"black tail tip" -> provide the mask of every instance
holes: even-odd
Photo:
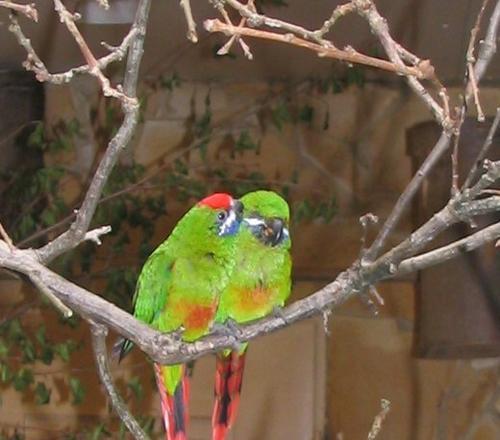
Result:
[[[134,343],[128,339],[120,337],[115,343],[112,348],[112,358],[117,360],[119,362],[118,363],[122,361],[125,356],[132,350]]]

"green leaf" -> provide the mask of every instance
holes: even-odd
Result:
[[[32,341],[28,339],[24,339],[21,345],[21,349],[23,356],[23,362],[27,363],[31,363],[35,361],[36,359],[36,354],[35,347]]]
[[[54,350],[59,356],[63,361],[68,362],[72,353],[76,350],[76,344],[75,342],[71,340],[67,340],[67,341],[57,344],[54,346]]]
[[[51,390],[47,388],[45,384],[41,382],[37,382],[37,384],[35,388],[35,400],[38,405],[45,405],[49,403],[50,402]]]
[[[12,380],[14,388],[18,391],[24,391],[28,386],[34,382],[33,374],[31,370],[23,367],[17,371],[14,375]]]
[[[3,338],[0,338],[0,359],[4,358],[8,355],[9,351],[9,347]]]
[[[3,383],[9,382],[12,378],[12,374],[8,365],[4,363],[0,363],[0,381]]]
[[[95,427],[90,436],[91,440],[98,440],[102,438],[103,436],[108,437],[112,436],[111,435],[106,429],[105,425],[102,423]]]
[[[142,400],[144,396],[144,392],[143,387],[138,377],[134,376],[128,381],[127,386],[132,392],[137,400],[140,401]]]
[[[277,129],[281,131],[286,123],[290,122],[291,118],[289,110],[286,104],[282,100],[272,111],[271,118],[273,123]]]
[[[54,351],[48,344],[41,349],[39,356],[39,358],[44,364],[49,365],[51,364],[54,358]]]
[[[300,109],[299,114],[299,120],[305,123],[311,124],[313,120],[314,112],[314,108],[307,104]]]
[[[188,169],[187,165],[184,161],[180,159],[176,159],[174,163],[174,168],[176,172],[181,174],[186,175],[188,174]]]
[[[45,226],[49,226],[55,223],[57,219],[55,213],[53,209],[52,209],[47,208],[42,211],[41,218],[42,221]]]
[[[44,150],[46,146],[46,144],[44,140],[44,123],[40,122],[36,124],[34,129],[31,133],[29,137],[27,142],[29,146],[37,149]]]
[[[254,151],[258,149],[258,144],[254,142],[248,131],[244,130],[240,135],[235,144],[234,150],[239,152],[249,150],[254,150]]]
[[[147,434],[151,436],[153,432],[155,422],[155,418],[152,416],[140,416],[137,418],[140,425]]]
[[[168,77],[164,75],[160,78],[160,86],[168,90],[169,91],[173,91],[174,88],[179,88],[182,82],[180,78],[176,72],[175,72],[169,77]]]
[[[10,339],[15,342],[19,342],[24,339],[26,338],[26,336],[19,320],[20,319],[12,319],[8,324],[8,333],[9,339]]]
[[[85,397],[86,392],[79,379],[74,377],[70,377],[69,381],[70,389],[73,399],[72,403],[75,405],[78,405],[82,403]]]
[[[43,324],[39,326],[39,327],[35,334],[35,338],[40,345],[40,346],[44,346],[47,344],[46,335],[46,329],[44,325]]]

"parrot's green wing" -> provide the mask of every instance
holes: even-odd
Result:
[[[148,259],[143,268],[138,280],[134,297],[134,314],[136,318],[155,327],[154,325],[163,309],[166,302],[173,276],[172,271],[174,264],[174,259],[168,249],[159,247]]]
[[[134,308],[134,315],[137,319],[153,326],[163,309],[166,302],[172,279],[172,270],[174,261],[171,254],[168,250],[167,246],[160,246],[147,260],[139,276],[133,300]],[[119,360],[123,359],[130,351],[133,347],[132,341],[125,339],[120,343]]]

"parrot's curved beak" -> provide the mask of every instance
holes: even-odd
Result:
[[[243,219],[254,236],[264,244],[273,247],[278,245],[290,236],[285,223],[281,218],[263,218],[255,216],[252,217],[246,217]]]
[[[244,206],[242,202],[237,199],[232,200],[231,208],[234,213],[235,213],[237,221],[240,222],[243,220],[243,216]]]
[[[269,241],[271,246],[275,246],[279,244],[286,239],[289,235],[288,230],[283,220],[279,218],[272,218],[274,219],[267,220],[266,223],[268,230]]]

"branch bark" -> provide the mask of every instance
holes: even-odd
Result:
[[[143,430],[137,421],[128,410],[126,405],[114,386],[112,377],[109,366],[109,362],[106,344],[106,337],[108,333],[107,327],[90,321],[91,328],[92,344],[96,364],[101,383],[103,384],[110,399],[113,407],[123,422],[136,439],[141,440],[149,440],[149,438]]]
[[[500,222],[485,228],[480,231],[462,239],[445,246],[403,261],[400,265],[397,274],[401,276],[414,272],[422,270],[449,260],[458,256],[474,250],[486,244],[494,241],[500,238]]]
[[[24,14],[28,18],[34,21],[34,22],[38,22],[38,12],[34,3],[23,5],[18,4],[11,1],[6,1],[2,0],[0,3],[0,7],[4,7],[17,12]]]

